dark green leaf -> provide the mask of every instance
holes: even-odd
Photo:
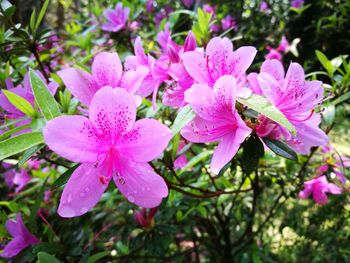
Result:
[[[264,149],[263,145],[258,136],[254,135],[251,135],[248,140],[244,142],[243,147],[243,153],[242,157],[243,167],[243,171],[248,175],[255,171],[258,166],[260,157],[263,157],[264,153]]]
[[[25,151],[24,152],[20,158],[17,165],[19,166],[23,166],[25,162],[29,160],[33,155],[44,147],[46,146],[43,144],[39,145],[37,145],[30,148]]]
[[[55,257],[45,252],[39,252],[37,255],[38,258],[37,263],[60,263],[60,261]]]
[[[89,257],[86,263],[94,263],[103,258],[109,255],[111,253],[108,251],[103,251],[98,253],[97,253]]]
[[[297,160],[297,154],[286,144],[280,141],[275,140],[271,140],[267,138],[263,138],[263,140],[267,147],[271,149],[274,153],[285,158],[293,160]]]
[[[46,0],[41,9],[38,17],[36,21],[35,28],[36,31],[38,29],[43,18],[46,12],[49,2],[49,0]]]
[[[54,189],[66,184],[72,174],[80,165],[81,164],[77,164],[70,168],[65,172],[58,178],[56,180],[51,187],[51,189]]]

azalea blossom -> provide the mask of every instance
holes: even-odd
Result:
[[[211,170],[214,174],[218,174],[223,167],[234,157],[240,146],[240,145],[251,132],[239,115],[235,108],[235,100],[237,92],[237,81],[233,76],[227,75],[219,78],[215,83],[213,89],[206,84],[194,84],[190,89],[185,92],[185,101],[190,105],[192,109],[197,115],[194,120],[181,130],[181,135],[189,141],[197,143],[216,142],[220,142],[215,151],[211,163]]]
[[[289,43],[286,37],[284,36],[286,35],[283,35],[280,42],[279,46],[277,48],[278,51],[285,53],[287,53],[290,47]]]
[[[232,29],[237,30],[237,24],[235,18],[230,15],[228,15],[224,17],[221,21],[221,23],[223,30],[228,30],[230,28],[234,28]]]
[[[213,87],[215,83],[221,76],[230,75],[236,78],[238,84],[237,89],[238,95],[243,97],[247,96],[248,89],[244,89],[245,83],[245,73],[251,64],[257,52],[256,48],[249,46],[240,47],[234,51],[233,50],[232,42],[227,38],[223,38],[215,37],[210,40],[205,51],[205,57],[202,53],[195,51],[187,52],[182,55],[183,65],[191,77],[199,84],[206,84],[211,87]]]
[[[65,187],[61,197],[58,212],[61,217],[72,217],[82,215],[91,209],[98,202],[112,178],[120,191],[130,202],[145,208],[150,208],[158,206],[163,198],[167,196],[168,192],[167,186],[162,177],[156,174],[147,162],[151,161],[162,153],[172,136],[171,130],[154,119],[144,119],[136,121],[136,107],[133,97],[124,90],[119,88],[104,87],[97,91],[90,104],[89,113],[89,118],[81,116],[61,116],[49,121],[44,129],[44,138],[49,148],[61,156],[73,162],[82,163],[74,172]]]
[[[346,178],[344,174],[344,169],[349,168],[350,166],[350,158],[349,158],[345,156],[334,155],[334,153],[331,146],[325,146],[322,148],[323,156],[323,163],[316,171],[317,175],[325,175],[329,173],[333,174],[338,177],[339,181],[344,184],[346,183]]]
[[[319,127],[321,120],[320,114],[314,112],[315,107],[323,101],[323,93],[322,82],[317,80],[309,81],[305,81],[305,74],[303,68],[297,63],[291,63],[286,74],[285,74],[283,66],[278,60],[267,60],[262,64],[260,74],[254,73],[249,74],[247,78],[253,91],[259,94],[263,94],[267,99],[271,103],[278,108],[295,127],[297,135],[293,136],[290,132],[263,116],[259,117],[259,124],[256,129],[257,133],[260,137],[269,137],[273,139],[279,139],[284,138],[288,144],[301,154],[305,154],[309,153],[311,147],[326,145],[328,141],[328,137]]]
[[[16,216],[16,221],[10,219],[6,221],[5,226],[7,230],[9,233],[13,238],[5,247],[3,251],[0,255],[2,257],[7,258],[11,258],[17,255],[24,249],[30,246],[35,244],[40,243],[40,240],[36,238],[33,234],[31,234],[24,224],[22,218],[21,214],[18,213]]]
[[[123,72],[123,68],[118,54],[114,52],[102,52],[95,56],[92,65],[92,75],[80,69],[74,68],[70,68],[64,69],[56,73],[61,77],[68,90],[84,105],[88,106],[96,92],[101,88],[105,86],[109,86],[113,88],[123,88],[131,94],[141,94],[138,90],[140,87],[142,82],[149,72],[148,68],[141,65],[134,68],[134,70],[130,70]],[[135,100],[137,100],[136,96]]]
[[[328,183],[326,176],[321,176],[314,179],[304,182],[304,188],[299,194],[299,198],[303,199],[307,199],[311,194],[316,203],[321,204],[325,204],[328,202],[327,193],[337,195],[341,194],[343,190],[339,187],[332,183]]]
[[[108,22],[104,23],[101,27],[102,30],[112,32],[117,32],[124,28],[126,25],[130,11],[130,8],[128,7],[123,8],[123,6],[121,2],[119,2],[116,6],[114,10],[112,9],[108,9],[104,11],[104,15]]]
[[[165,92],[163,96],[163,104],[169,106],[177,108],[185,105],[184,96],[185,91],[191,87],[195,80],[189,75],[184,66],[182,58],[182,55],[188,52],[196,50],[196,40],[194,34],[190,31],[185,39],[184,46],[177,52],[170,48],[170,53],[174,52],[173,58],[171,63],[168,68],[167,73],[173,80],[166,81],[167,86]],[[176,53],[177,57],[175,60],[174,58]]]
[[[275,59],[281,61],[283,56],[279,50],[271,47],[269,46],[268,46],[265,48],[269,51],[268,52],[265,57],[265,59]]]

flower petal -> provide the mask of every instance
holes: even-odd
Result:
[[[72,68],[68,68],[57,72],[57,73],[63,81],[68,90],[83,104],[87,106],[89,105],[97,89],[93,84],[91,75],[79,69]]]
[[[119,88],[113,89],[110,87],[103,87],[96,93],[90,105],[89,117],[91,121],[101,134],[107,139],[111,142],[121,135],[129,131],[133,127],[136,117],[136,107],[134,97],[124,90]]]
[[[278,95],[279,84],[278,83],[272,75],[263,72],[263,73],[258,74],[257,78],[259,83],[260,88],[263,94],[267,99],[270,102],[274,105],[276,106],[280,97]]]
[[[15,256],[21,252],[24,249],[30,245],[31,244],[27,244],[23,238],[19,236],[14,238],[5,246],[5,247],[3,251],[0,255],[1,257],[10,258]]]
[[[290,92],[299,90],[304,84],[305,80],[305,74],[303,69],[301,65],[297,63],[291,63],[287,71],[286,76],[284,82],[284,90],[288,90]]]
[[[199,83],[204,84],[209,82],[209,78],[205,60],[203,56],[197,52],[193,51],[189,52],[185,52],[181,57],[183,61],[184,67],[185,67],[187,72]]]
[[[154,159],[160,155],[165,149],[169,142],[172,137],[172,133],[170,129],[166,126],[162,124],[158,121],[153,119],[142,119],[137,121],[131,131],[126,134],[123,138],[122,144],[118,146],[118,150],[126,159],[138,162],[148,162]]]
[[[212,142],[219,141],[224,135],[229,134],[231,130],[233,125],[229,123],[220,121],[213,122],[205,120],[198,116],[187,125],[181,129],[181,134],[185,139],[190,141],[199,143]]]
[[[96,162],[99,153],[102,149],[98,138],[94,128],[90,121],[86,118],[82,116],[60,116],[48,122],[44,128],[43,132],[45,141],[49,148],[61,156],[73,162]]]
[[[284,78],[285,73],[284,70],[282,63],[278,60],[274,59],[270,60],[265,60],[261,67],[261,72],[264,72],[269,74],[275,78],[278,82],[283,80]]]
[[[245,73],[246,71],[252,63],[257,52],[257,48],[250,46],[244,46],[240,48],[236,50],[235,50],[229,59],[228,63],[228,73],[233,76],[237,78],[238,77]]]
[[[81,164],[74,172],[68,181],[62,193],[58,210],[58,214],[62,217],[66,217],[67,218],[79,216],[87,212],[96,205],[99,200],[106,189],[109,183],[103,183],[99,178],[100,175],[106,176],[104,166],[96,168],[93,164]]]
[[[215,94],[217,104],[221,105],[222,108],[227,108],[229,112],[234,111],[235,107],[235,102],[236,94],[237,86],[236,88],[237,83],[235,78],[229,75],[226,75],[221,77],[216,81],[213,89]]]
[[[143,81],[148,74],[150,72],[148,68],[144,66],[139,66],[134,70],[130,70],[124,73],[121,80],[120,87],[125,88],[129,93],[134,94],[136,93],[140,86]]]
[[[117,53],[113,52],[100,52],[94,59],[92,66],[92,75],[95,81],[100,88],[104,86],[118,87],[119,81],[122,75],[122,65],[119,57]]]
[[[218,174],[223,167],[234,157],[238,150],[241,144],[245,139],[251,132],[251,129],[247,127],[240,117],[237,111],[235,114],[238,126],[236,130],[231,130],[231,133],[224,136],[216,149],[215,149],[211,163],[211,170],[214,174]]]
[[[114,175],[114,180],[118,188],[121,192],[128,200],[128,201],[137,205],[144,208],[152,208],[157,206],[161,203],[162,199],[168,195],[168,189],[166,184],[163,178],[154,172],[152,168],[149,164],[145,163],[134,163],[122,158],[118,161],[118,169],[119,175]]]

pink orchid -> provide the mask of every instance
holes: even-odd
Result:
[[[245,46],[233,51],[232,42],[227,38],[222,38],[216,37],[211,39],[206,47],[205,56],[196,51],[186,52],[182,55],[183,65],[191,77],[199,84],[206,84],[211,87],[212,87],[221,76],[230,75],[237,79],[239,96],[245,97],[246,89],[243,88],[245,81],[243,84],[243,79],[245,80],[245,73],[251,64],[257,52],[256,48],[249,46]]]
[[[117,32],[124,28],[128,19],[129,14],[130,12],[130,8],[128,7],[123,8],[123,6],[121,2],[119,2],[116,6],[114,10],[112,9],[108,9],[104,11],[104,15],[108,22],[104,23],[101,27],[102,30],[112,32]]]
[[[234,157],[240,146],[240,145],[251,132],[251,129],[247,127],[235,109],[235,99],[237,92],[237,82],[234,77],[227,75],[219,78],[215,83],[213,89],[206,84],[194,84],[190,89],[185,92],[185,100],[197,115],[194,120],[181,130],[181,135],[189,141],[198,143],[215,142],[219,142],[219,146],[215,149],[211,164],[211,171],[216,174]]]
[[[96,204],[106,189],[112,177],[116,185],[123,195],[132,203],[145,208],[151,208],[159,205],[163,197],[167,197],[168,191],[167,186],[162,177],[156,174],[148,162],[159,156],[166,147],[172,136],[171,130],[154,119],[144,119],[136,121],[136,107],[133,97],[124,90],[119,88],[103,87],[96,93],[91,102],[89,112],[89,118],[81,116],[60,116],[48,122],[44,129],[44,139],[51,150],[73,162],[78,162],[82,163],[74,172],[65,187],[61,197],[58,212],[61,217],[72,217],[84,214]]]
[[[228,30],[230,28],[234,28],[232,29],[237,30],[238,27],[237,26],[236,20],[230,15],[228,15],[224,17],[221,21],[221,23],[223,30]]]
[[[88,106],[96,92],[101,88],[105,86],[109,86],[113,88],[123,88],[131,94],[137,94],[142,82],[149,72],[148,68],[141,65],[131,70],[124,72],[122,66],[120,59],[117,53],[113,52],[100,52],[94,59],[92,65],[92,75],[82,70],[74,68],[70,68],[64,69],[56,73],[62,78],[65,85],[76,98],[84,105]]]
[[[304,182],[304,190],[302,190],[299,194],[299,198],[304,199],[306,199],[312,194],[314,201],[319,204],[325,204],[328,202],[327,193],[337,195],[341,194],[343,190],[339,187],[332,183],[328,183],[326,176],[319,176],[321,177]]]
[[[278,108],[296,128],[297,136],[295,137],[289,132],[277,124],[265,119],[260,120],[260,124],[257,128],[258,135],[262,137],[269,137],[273,139],[280,139],[280,137],[284,137],[288,144],[301,154],[305,154],[309,153],[311,147],[326,145],[328,141],[328,137],[319,127],[321,119],[319,114],[314,112],[315,107],[322,102],[323,94],[322,82],[316,80],[310,81],[305,81],[305,74],[303,68],[297,63],[291,63],[286,75],[282,63],[276,60],[267,60],[262,64],[260,74],[254,73],[249,74],[247,78],[253,91],[264,95],[268,101]]]
[[[13,238],[5,247],[3,251],[0,255],[2,257],[6,258],[10,258],[15,256],[21,252],[24,249],[30,246],[41,242],[39,240],[32,234],[31,234],[25,226],[22,219],[21,214],[17,214],[16,219],[16,221],[10,219],[6,221],[5,226],[7,230]]]

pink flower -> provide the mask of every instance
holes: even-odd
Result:
[[[114,11],[113,9],[108,9],[104,11],[104,15],[108,22],[104,23],[101,27],[102,30],[110,32],[117,32],[124,28],[128,19],[129,14],[130,10],[129,7],[122,8],[124,7],[120,1],[116,6]]]
[[[252,73],[247,76],[250,85],[255,92],[263,94],[269,101],[279,109],[296,128],[297,136],[295,137],[285,129],[276,124],[268,125],[268,123],[274,123],[271,121],[260,122],[264,127],[257,127],[258,136],[267,137],[274,139],[276,134],[282,135],[288,144],[301,154],[305,154],[309,153],[311,147],[326,145],[328,141],[328,137],[319,127],[321,118],[319,113],[314,113],[315,107],[323,101],[323,93],[322,82],[315,80],[306,82],[303,68],[297,63],[291,63],[286,74],[282,64],[277,60],[267,60],[262,64],[260,74]]]
[[[186,8],[190,8],[193,4],[194,0],[181,0],[181,1]]]
[[[216,33],[220,31],[220,25],[215,23],[214,23],[212,24],[211,24],[209,28],[210,28],[210,30]]]
[[[99,200],[113,177],[115,184],[124,196],[132,203],[145,208],[151,208],[159,205],[163,197],[167,197],[168,191],[167,186],[162,177],[156,174],[148,162],[159,156],[166,147],[172,136],[171,131],[164,125],[153,119],[144,119],[136,121],[136,107],[133,97],[124,90],[119,88],[104,87],[97,91],[90,104],[89,118],[81,116],[60,116],[48,122],[44,129],[44,139],[51,150],[73,162],[82,163],[74,172],[65,187],[61,197],[58,212],[61,217],[73,217],[81,215],[90,210]]]
[[[257,52],[256,48],[249,46],[245,46],[233,51],[232,42],[227,38],[222,38],[216,37],[210,40],[206,48],[206,52],[203,58],[203,54],[196,51],[186,52],[182,55],[183,64],[190,76],[199,84],[206,84],[211,87],[213,87],[215,83],[221,76],[230,75],[237,79],[239,85],[238,87],[240,93],[241,89],[241,79],[245,77],[245,72],[251,64]]]
[[[185,154],[186,153],[184,153],[179,156],[178,157],[174,162],[174,168],[176,169],[180,169],[184,167],[185,167],[188,162],[187,158]],[[177,151],[180,152],[185,146],[185,142],[183,141],[180,142],[180,143]]]
[[[19,172],[16,172],[13,178],[13,183],[16,187],[15,188],[15,192],[17,193],[21,191],[28,183],[31,179],[31,178],[28,174],[26,170],[22,168]]]
[[[223,30],[228,30],[230,28],[234,28],[232,29],[237,30],[237,25],[236,21],[232,16],[228,15],[222,19],[221,22],[221,23]]]
[[[181,130],[181,135],[189,141],[198,143],[215,142],[219,142],[219,146],[215,149],[211,164],[211,171],[216,174],[234,157],[240,146],[240,145],[251,132],[251,129],[247,127],[235,109],[235,99],[237,92],[237,81],[233,76],[227,75],[219,78],[215,83],[213,89],[206,84],[194,84],[190,89],[185,92],[185,100],[197,115],[194,120]]]
[[[281,41],[278,47],[277,48],[278,51],[285,53],[287,53],[289,49],[290,48],[289,43],[286,37],[283,35],[281,39]]]
[[[176,107],[181,107],[185,105],[184,99],[184,95],[185,91],[191,87],[194,82],[193,78],[189,75],[185,68],[183,64],[182,57],[183,54],[190,51],[194,51],[196,48],[196,40],[194,34],[190,31],[187,36],[185,40],[184,46],[179,50],[177,54],[178,58],[178,61],[170,64],[168,68],[167,73],[173,80],[166,82],[167,86],[165,92],[163,96],[163,104],[168,106],[178,108]]]
[[[113,88],[123,88],[131,94],[138,94],[142,82],[149,72],[148,68],[142,65],[138,66],[133,70],[123,72],[122,64],[117,53],[113,52],[100,52],[94,59],[92,66],[92,75],[82,70],[74,68],[70,68],[64,69],[56,73],[61,77],[61,78],[66,86],[75,97],[84,105],[89,106],[90,103],[95,93],[101,88],[105,86],[109,86]]]
[[[269,46],[268,46],[265,48],[269,51],[267,55],[266,53],[265,59],[275,59],[281,61],[282,59],[282,55],[279,51],[278,49],[275,49]]]
[[[137,37],[135,41],[134,50],[135,55],[129,56],[125,59],[125,68],[128,70],[137,70],[141,66],[145,67],[148,71],[140,84],[138,89],[136,90],[135,94],[141,97],[146,97],[153,93],[153,104],[155,108],[156,97],[159,87],[164,80],[168,78],[167,72],[168,64],[167,59],[161,59],[157,60],[152,56],[150,54],[146,55],[142,45],[141,37]]]
[[[216,10],[215,11],[215,7],[212,7],[212,6],[208,4],[204,4],[203,6],[203,10],[208,13],[214,14]]]
[[[330,183],[328,182],[326,176],[319,176],[321,177],[304,182],[304,190],[302,190],[299,194],[299,198],[304,199],[306,199],[312,194],[314,201],[319,204],[325,204],[328,202],[327,193],[338,195],[342,193],[342,189],[335,185],[336,184]]]
[[[154,207],[156,208],[146,209],[144,208],[139,211],[135,211],[134,214],[134,219],[136,223],[145,228],[150,228],[154,226],[154,217],[158,209],[158,207]]]
[[[1,257],[10,258],[15,256],[21,252],[21,251],[29,246],[36,244],[41,242],[34,235],[30,233],[23,223],[22,219],[21,214],[17,214],[16,219],[16,221],[10,219],[6,221],[6,222],[5,226],[7,230],[13,238],[5,247],[3,251],[0,255]]]
[[[319,167],[316,172],[318,176],[327,174],[329,172],[333,172],[338,178],[341,183],[345,184],[346,182],[346,178],[344,174],[344,169],[350,167],[350,159],[344,156],[334,155],[334,153],[331,146],[326,146],[322,147],[323,156],[323,160],[324,164]]]
[[[260,12],[266,13],[269,9],[269,7],[267,3],[268,2],[262,1],[260,5]]]
[[[299,9],[300,8],[304,5],[304,0],[292,0],[291,3],[291,7]]]
[[[146,3],[146,9],[147,13],[152,13],[154,10],[154,0],[147,0]]]

